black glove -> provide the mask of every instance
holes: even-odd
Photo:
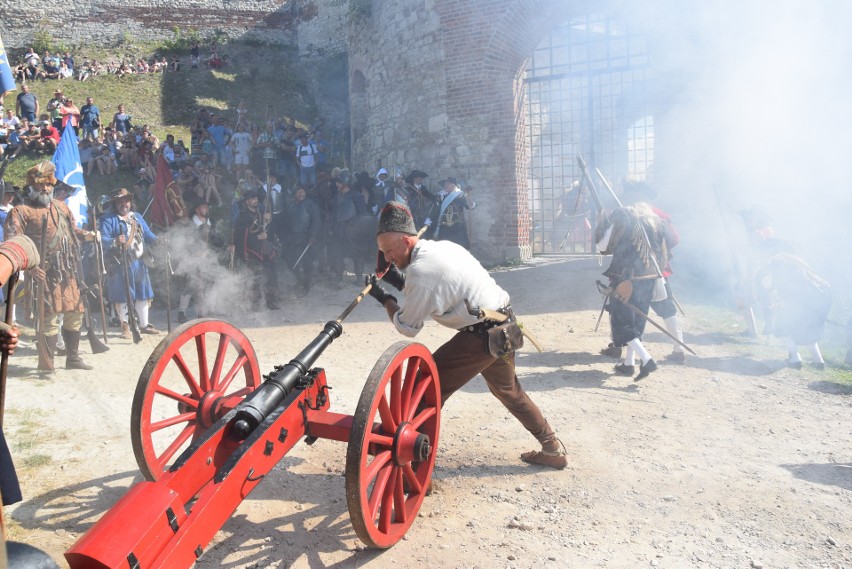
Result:
[[[404,288],[405,282],[405,275],[397,268],[395,264],[391,264],[381,279],[400,291]]]
[[[397,303],[397,299],[382,288],[376,275],[374,274],[365,277],[365,285],[372,285],[369,294],[379,302],[383,307],[387,300],[391,299]]]

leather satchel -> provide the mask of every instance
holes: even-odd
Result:
[[[496,358],[500,358],[512,353],[524,346],[523,332],[515,321],[496,326],[487,330],[488,344],[488,350],[491,355]]]

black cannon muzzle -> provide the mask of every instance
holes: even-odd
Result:
[[[271,373],[258,390],[253,393],[239,408],[235,418],[234,427],[234,434],[241,439],[246,437],[267,417],[280,405],[302,377],[306,374],[326,348],[337,338],[342,334],[343,329],[341,323],[337,321],[329,321],[325,326],[322,332],[294,359],[284,366],[278,367]]]

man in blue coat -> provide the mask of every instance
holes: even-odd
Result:
[[[157,335],[159,331],[150,324],[148,314],[149,302],[154,296],[148,269],[143,260],[144,248],[156,242],[158,238],[150,229],[140,213],[131,211],[133,194],[123,187],[114,193],[111,198],[112,213],[100,218],[100,230],[107,270],[105,287],[108,301],[115,303],[122,327],[122,338],[131,338],[128,324],[127,305],[128,298],[125,280],[125,259],[129,260],[130,296],[133,301],[141,333]]]

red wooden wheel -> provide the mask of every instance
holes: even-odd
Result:
[[[150,356],[139,378],[134,397],[131,418],[131,433],[134,453],[140,469],[146,478],[153,481],[159,479],[171,463],[188,444],[235,406],[260,385],[261,377],[255,352],[249,340],[239,329],[224,321],[205,319],[186,323],[164,338]]]
[[[375,365],[363,388],[353,420],[347,451],[346,470],[346,495],[352,523],[358,537],[370,547],[389,548],[401,539],[413,522],[425,496],[433,471],[440,427],[440,390],[438,374],[433,358],[425,346],[415,343],[399,342],[388,348]]]

